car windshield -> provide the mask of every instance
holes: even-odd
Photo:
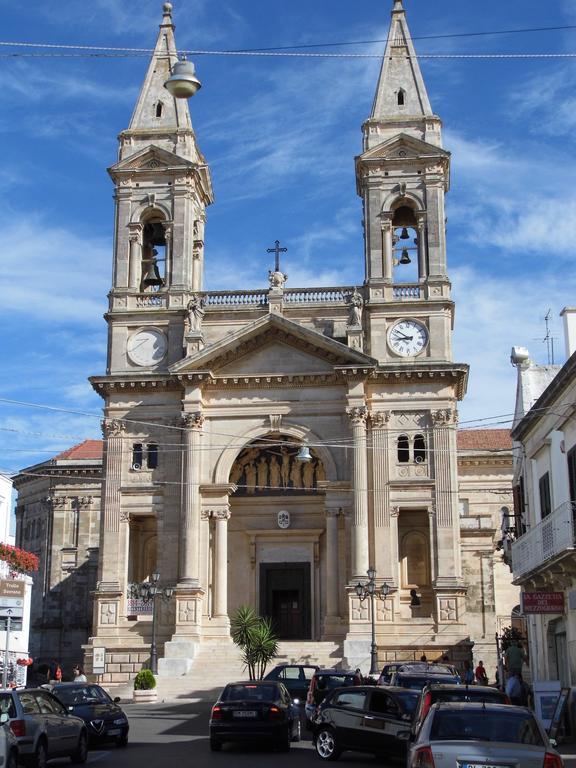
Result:
[[[442,701],[453,702],[469,700],[480,701],[484,701],[488,703],[505,703],[505,699],[502,693],[495,689],[491,691],[489,690],[478,690],[473,687],[468,688],[463,686],[458,689],[449,691],[443,690],[437,690],[433,692],[433,702]]]
[[[234,684],[226,687],[221,697],[221,701],[235,701],[274,702],[278,697],[278,688],[274,685],[240,684]]]
[[[332,689],[339,687],[343,687],[351,685],[354,683],[354,675],[332,675],[323,675],[318,677],[319,688]]]
[[[437,741],[474,740],[543,746],[543,740],[534,718],[530,713],[522,711],[512,711],[506,712],[499,708],[496,712],[480,708],[476,710],[467,709],[459,711],[439,709],[434,715],[430,736],[430,741]]]
[[[95,686],[88,685],[81,687],[56,687],[53,691],[54,695],[66,706],[70,706],[94,703],[100,703],[106,700],[101,690]]]

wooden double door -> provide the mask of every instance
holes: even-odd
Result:
[[[281,640],[311,640],[311,596],[310,567],[309,563],[277,563],[269,564],[263,563],[260,567],[260,614],[272,619],[276,632]]]

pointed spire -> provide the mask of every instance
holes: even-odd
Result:
[[[187,100],[174,98],[164,87],[164,83],[170,75],[173,65],[179,60],[174,35],[175,27],[172,18],[172,4],[166,1],[163,5],[163,14],[155,47],[128,129],[121,135],[132,138],[130,142],[122,147],[122,159],[142,148],[143,142],[138,140],[138,136],[146,137],[146,144],[154,143],[173,151],[177,143],[177,136],[183,134],[192,137],[190,141],[179,141],[178,146],[178,153],[193,161],[198,159],[193,133],[192,124]]]
[[[372,111],[371,119],[381,121],[409,118],[432,116],[433,112],[428,96],[410,33],[402,0],[394,0],[391,24],[375,99]]]

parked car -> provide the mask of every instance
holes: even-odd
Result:
[[[508,696],[503,692],[496,688],[484,686],[437,683],[429,683],[423,689],[420,696],[411,728],[412,738],[416,737],[432,705],[438,702],[478,702],[510,704]]]
[[[125,747],[128,743],[129,724],[125,713],[118,704],[120,697],[112,699],[105,690],[98,685],[89,683],[72,683],[57,683],[51,686],[51,691],[70,712],[84,721],[86,728],[90,745],[101,743],[113,740],[118,747]]]
[[[210,746],[212,751],[219,751],[224,743],[251,740],[267,740],[282,751],[289,751],[291,742],[300,740],[300,720],[298,707],[293,704],[290,694],[282,683],[275,681],[252,681],[227,684],[219,698],[212,708],[209,726]]]
[[[421,691],[428,684],[434,682],[438,683],[457,684],[461,682],[460,676],[450,667],[438,665],[422,665],[422,667],[412,666],[395,671],[392,675],[390,685],[401,687],[410,688]]]
[[[319,707],[312,721],[314,747],[319,757],[327,761],[337,759],[343,751],[350,750],[371,753],[379,757],[405,758],[411,722],[418,700],[418,692],[400,688],[364,686],[335,690],[329,693]]]
[[[304,705],[312,679],[319,666],[308,665],[281,664],[273,668],[269,673],[265,675],[264,680],[275,680],[283,683],[293,699]]]
[[[56,757],[69,756],[74,763],[85,763],[87,758],[88,738],[84,721],[70,713],[55,696],[45,689],[0,689],[0,720],[7,722],[18,743],[20,761],[36,768],[45,768],[47,760]]]
[[[19,757],[19,752],[18,743],[16,738],[8,726],[0,727],[0,765],[6,768],[17,768]],[[8,713],[4,713],[0,718],[0,726],[8,722],[9,718]]]
[[[361,675],[355,671],[331,669],[318,669],[312,677],[306,699],[305,711],[307,723],[309,725],[313,716],[316,712],[318,706],[324,699],[327,693],[335,688],[361,685],[362,681]]]
[[[518,766],[522,768],[563,768],[564,762],[551,745],[545,732],[528,708],[498,704],[476,703],[440,703],[432,706],[409,753],[408,768],[445,768],[481,766]]]

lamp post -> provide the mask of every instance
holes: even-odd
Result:
[[[132,596],[140,600],[146,604],[152,602],[152,637],[150,651],[150,669],[155,676],[158,670],[158,660],[156,638],[156,610],[157,602],[156,598],[160,597],[161,599],[166,601],[170,600],[174,592],[174,587],[159,587],[158,584],[160,577],[158,571],[151,574],[150,580],[132,585]]]
[[[366,599],[370,597],[371,619],[371,658],[370,675],[378,674],[379,670],[378,665],[375,626],[375,617],[374,602],[376,598],[385,601],[390,591],[390,587],[385,582],[377,589],[375,581],[376,571],[372,566],[367,570],[368,582],[358,582],[355,588],[355,591],[361,603]]]

